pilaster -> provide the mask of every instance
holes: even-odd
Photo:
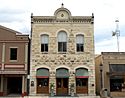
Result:
[[[3,85],[4,81],[3,83],[4,79],[2,74],[1,76],[1,85],[0,92],[0,96],[3,96],[3,91],[4,83]]]
[[[25,46],[25,69],[27,72],[27,68],[28,64],[27,66],[28,62],[27,63],[28,59],[28,43],[26,43]]]
[[[4,70],[5,57],[5,43],[3,43],[2,52],[2,70]]]

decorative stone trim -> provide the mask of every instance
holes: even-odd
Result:
[[[48,16],[41,17],[43,16],[39,17],[41,16],[33,16],[32,21],[34,23],[61,23],[59,22],[64,23],[92,23],[93,21],[93,20],[92,16],[85,16],[81,17],[83,16],[77,17],[79,16],[73,16],[68,19],[57,19],[53,16],[50,17]]]

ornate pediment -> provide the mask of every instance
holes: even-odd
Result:
[[[93,13],[92,16],[72,16],[70,11],[66,8],[63,7],[63,3],[62,6],[62,7],[57,9],[54,13],[54,16],[33,16],[33,13],[31,16],[31,23],[61,23],[59,22],[64,23],[92,23],[92,25],[94,21],[94,17]]]
[[[62,6],[62,7],[57,9],[54,14],[54,15],[56,18],[57,19],[65,19],[63,20],[68,19],[71,17],[71,13],[68,9],[63,7],[63,3]]]

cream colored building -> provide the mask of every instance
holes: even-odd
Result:
[[[106,88],[108,92],[108,95],[114,97],[125,97],[125,52],[102,52],[101,55],[97,56],[95,60],[96,68],[95,67],[96,79],[96,90],[98,94],[99,94],[102,88]]]
[[[71,92],[74,92],[75,94],[90,95],[95,95],[95,73],[94,52],[94,17],[92,13],[92,16],[72,16],[70,11],[62,5],[60,9],[59,7],[54,13],[54,16],[35,16],[31,15],[31,28],[32,32],[31,39],[31,56],[30,77],[30,95],[38,95],[40,94],[47,95],[51,93],[50,89],[54,89],[54,94],[57,95],[71,95]]]

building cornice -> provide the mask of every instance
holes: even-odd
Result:
[[[93,23],[93,19],[92,16],[72,16],[68,19],[56,19],[56,17],[52,16],[33,16],[31,19],[32,23],[36,24],[39,23],[37,24],[42,23]]]
[[[33,16],[33,12],[31,15],[31,23],[33,24],[37,24],[42,23],[40,24],[45,23],[43,24],[48,23],[46,24],[53,23],[75,23],[82,24],[80,23],[84,24],[82,23],[87,24],[93,24],[94,22],[94,15],[92,12],[92,16],[72,16],[70,11],[66,8],[64,8],[63,3],[60,9],[59,7],[54,13],[54,16]]]

